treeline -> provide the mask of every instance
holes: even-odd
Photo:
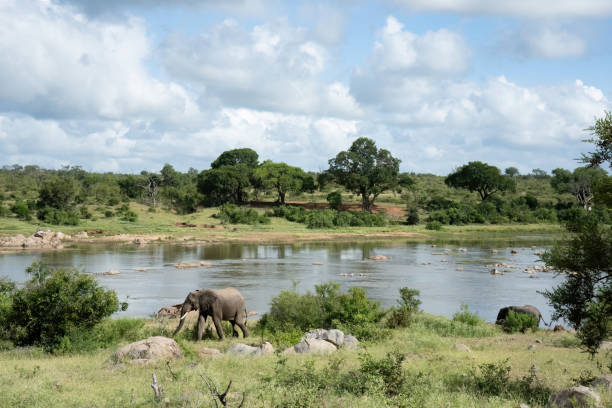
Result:
[[[180,214],[194,213],[201,207],[229,205],[219,215],[227,223],[248,219],[255,223],[266,221],[239,208],[253,201],[273,201],[280,207],[268,214],[307,224],[310,228],[328,228],[348,226],[378,226],[386,224],[387,218],[346,211],[346,202],[360,201],[362,212],[370,214],[375,208],[375,201],[382,200],[406,206],[406,218],[398,221],[414,224],[425,221],[434,228],[447,224],[490,223],[518,222],[522,223],[563,221],[577,217],[584,210],[596,211],[605,222],[609,222],[607,203],[594,201],[595,190],[610,188],[610,176],[598,167],[585,167],[574,170],[556,169],[550,175],[537,168],[527,175],[520,175],[516,168],[507,168],[504,173],[494,166],[479,162],[469,162],[444,178],[438,176],[399,172],[399,161],[387,150],[378,148],[372,139],[359,138],[350,147],[329,160],[329,168],[317,174],[281,162],[260,161],[257,152],[248,148],[235,149],[224,152],[206,170],[200,171],[193,168],[184,173],[166,163],[159,172],[143,171],[139,174],[90,173],[77,166],[68,166],[58,170],[43,169],[37,166],[6,165],[0,169],[0,216],[14,216],[28,221],[36,218],[44,223],[75,225],[84,219],[93,218],[90,208],[93,204],[106,217],[117,217],[126,221],[137,221],[137,214],[129,208],[129,203],[135,201],[148,205],[152,212],[161,207]],[[305,194],[311,195],[309,201],[328,201],[330,210],[283,209],[288,196],[296,197]]]

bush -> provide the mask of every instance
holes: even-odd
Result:
[[[90,219],[92,218],[92,214],[86,206],[83,206],[79,208],[80,216],[83,219]]]
[[[504,323],[503,327],[506,332],[513,333],[519,332],[524,333],[529,329],[536,331],[538,328],[538,318],[533,315],[526,313],[518,313],[513,310],[509,311]]]
[[[66,210],[62,210],[47,206],[39,209],[37,215],[38,219],[46,223],[56,225],[78,225],[80,221],[80,218],[76,211],[70,209]]]
[[[317,229],[334,228],[335,226],[334,222],[335,216],[334,211],[330,210],[313,210],[308,212],[306,216],[305,221],[307,228],[312,229]]]
[[[11,211],[0,202],[0,217],[7,217],[10,215]]]
[[[385,337],[388,333],[378,332],[379,328],[375,324],[379,322],[384,314],[378,302],[368,299],[364,289],[356,287],[350,288],[348,293],[341,293],[339,283],[327,283],[315,286],[315,293],[308,292],[302,295],[293,290],[282,291],[278,296],[272,299],[269,312],[263,315],[258,324],[256,330],[276,332],[294,332],[298,330],[302,333],[308,330],[318,328],[336,328],[355,335],[360,339]]]
[[[97,349],[106,348],[115,345],[121,341],[133,342],[146,337],[150,333],[143,333],[146,319],[124,318],[113,319],[111,318],[106,318],[90,330],[83,330],[71,328],[66,335],[62,337],[52,350],[54,354],[59,354],[91,351]]]
[[[260,214],[254,210],[255,209],[239,207],[234,204],[228,203],[220,206],[219,211],[216,216],[221,219],[221,222],[225,224],[247,224],[251,225],[260,224],[266,224],[270,223],[270,219]]]
[[[18,200],[20,201],[16,201],[10,208],[10,211],[14,213],[18,218],[28,221],[32,220],[31,210],[30,209],[26,202],[22,201],[24,200]]]
[[[417,225],[419,222],[419,218],[418,209],[415,207],[410,207],[408,210],[407,218],[406,219],[406,223],[409,225]]]
[[[130,210],[123,212],[121,219],[121,220],[129,222],[136,222],[138,218],[138,214],[135,212],[131,210]]]
[[[398,300],[398,307],[394,307],[389,310],[390,314],[387,320],[387,325],[389,328],[406,327],[410,326],[413,321],[413,315],[418,312],[418,308],[421,302],[417,297],[421,294],[418,290],[405,287],[399,289],[401,300]]]
[[[328,202],[331,209],[338,210],[342,204],[342,197],[340,192],[336,191],[329,193],[326,198]]]
[[[431,230],[435,230],[437,231],[442,230],[442,223],[438,221],[428,221],[426,224],[426,229]]]
[[[106,218],[110,218],[114,216],[115,215],[112,210],[106,210],[104,213],[104,214]]]
[[[453,315],[453,321],[463,323],[472,326],[476,326],[484,323],[484,320],[480,318],[477,314],[471,313],[468,309],[468,305],[461,303],[460,310]]]
[[[8,336],[16,345],[42,345],[46,350],[51,351],[62,343],[62,339],[71,333],[90,331],[105,318],[119,310],[120,306],[115,292],[101,287],[92,276],[81,273],[74,269],[50,269],[44,264],[35,262],[25,271],[33,277],[25,283],[25,287],[12,291],[12,304],[8,313],[8,319],[10,326]],[[122,304],[124,310],[128,305]]]

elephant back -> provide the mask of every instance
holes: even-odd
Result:
[[[246,305],[243,295],[235,288],[229,287],[224,289],[214,290],[215,294],[219,300],[222,309],[223,319],[240,319],[244,320],[246,317]]]

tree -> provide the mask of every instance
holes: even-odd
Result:
[[[604,117],[596,119],[595,124],[587,129],[594,137],[584,140],[596,144],[596,150],[588,155],[583,155],[583,161],[584,161],[593,165],[599,165],[607,161],[612,168],[612,112],[606,110]]]
[[[175,170],[173,166],[167,163],[163,167],[160,173],[161,178],[160,183],[162,187],[177,187],[180,182],[180,178],[181,174]]]
[[[266,189],[274,190],[278,193],[277,203],[284,205],[286,193],[291,191],[296,192],[301,191],[303,184],[305,178],[310,177],[301,168],[290,166],[285,163],[275,163],[271,161],[265,161],[254,171],[254,177],[259,180]]]
[[[553,176],[551,179],[551,185],[558,194],[567,193],[573,194],[586,211],[588,209],[594,197],[594,190],[597,184],[607,177],[606,173],[598,167],[587,167],[576,168],[573,173],[568,170],[558,168],[553,170]]]
[[[143,176],[141,180],[141,188],[144,196],[145,202],[147,202],[154,208],[156,209],[159,198],[159,188],[162,182],[160,175],[154,173],[150,173],[146,171],[142,171],[140,176]]]
[[[509,167],[505,169],[505,175],[509,177],[514,178],[520,175],[519,170],[515,167]]]
[[[74,208],[78,187],[76,183],[72,178],[64,177],[53,177],[43,183],[43,184],[39,190],[39,198],[37,202],[37,208],[49,207],[61,210],[66,210]]]
[[[515,182],[507,177],[502,176],[498,168],[479,161],[474,161],[462,166],[453,173],[449,174],[445,179],[445,183],[450,187],[467,189],[471,192],[477,191],[482,202],[497,192],[510,191],[515,191]]]
[[[544,170],[537,168],[535,169],[533,169],[531,175],[536,178],[544,178],[548,177],[548,174]]]
[[[235,149],[223,152],[216,160],[211,163],[211,168],[215,169],[219,168],[223,166],[234,166],[240,164],[246,165],[249,168],[253,169],[258,166],[258,154],[253,150],[249,148],[242,148],[238,149]]]
[[[553,249],[545,253],[542,258],[546,263],[565,275],[565,281],[557,287],[543,293],[554,310],[553,319],[565,318],[577,330],[582,346],[592,354],[596,353],[602,341],[612,335],[612,231],[609,225],[603,225],[596,214],[586,213],[583,217],[568,225],[568,230],[572,235],[554,245]],[[582,159],[596,166],[606,162],[612,167],[612,157],[610,153],[612,129],[612,119],[610,112],[606,112],[605,117],[597,120],[595,125],[589,129],[600,138],[587,140],[595,143],[599,150]],[[560,180],[559,186],[568,178],[567,170],[556,173]]]
[[[371,139],[363,137],[354,141],[348,151],[342,151],[334,158],[329,160],[329,167],[328,172],[337,183],[356,194],[360,194],[362,198],[362,210],[370,212],[376,199],[383,191],[395,188],[398,184],[399,166],[400,160],[393,157],[389,151],[384,149],[377,149],[375,142]]]
[[[234,166],[226,165],[212,169],[202,171],[198,178],[198,191],[204,195],[205,204],[213,206],[220,205],[226,203],[242,204],[246,201],[247,195],[246,189],[250,186],[250,178],[251,170],[243,164],[233,165]]]

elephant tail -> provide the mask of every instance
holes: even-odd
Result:
[[[540,318],[544,324],[548,327],[550,327],[550,325],[551,325],[553,321],[552,322],[552,319],[550,323],[546,323],[543,317],[540,314]]]

